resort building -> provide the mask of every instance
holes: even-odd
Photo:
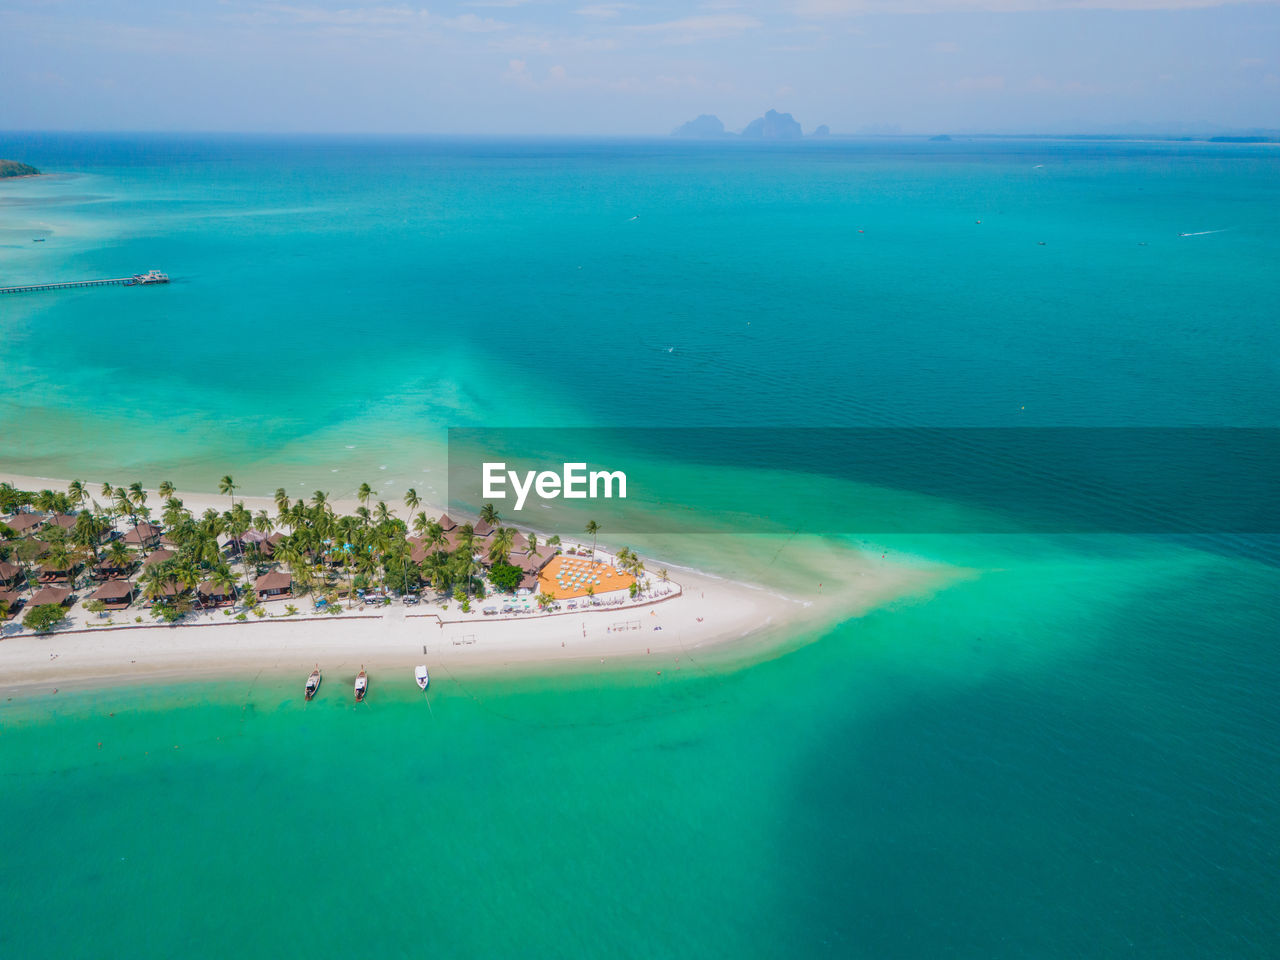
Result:
[[[125,533],[123,539],[127,545],[147,549],[159,546],[162,532],[160,527],[148,522],[142,522]]]
[[[292,598],[292,580],[290,575],[282,571],[272,571],[257,578],[254,588],[259,600],[271,600]]]
[[[456,529],[458,525],[455,521],[451,519],[447,513],[443,513],[439,518],[438,522],[444,532],[448,533]]]
[[[197,590],[201,603],[206,606],[222,607],[234,604],[236,599],[236,592],[234,586],[224,587],[217,586],[211,581],[204,581],[198,585]]]
[[[0,619],[13,619],[21,609],[24,603],[17,591],[4,589],[0,588],[0,609],[6,609],[7,613]]]
[[[122,565],[118,565],[109,558],[102,558],[92,569],[92,575],[97,580],[113,580],[127,577],[134,566],[132,562]]]
[[[122,580],[115,580],[102,584],[89,596],[88,601],[101,601],[108,609],[115,610],[124,609],[128,607],[134,599],[135,589],[134,585],[130,582]]]
[[[70,530],[74,528],[76,524],[76,516],[69,514],[53,513],[47,521],[52,526],[56,526],[64,530]]]
[[[484,520],[478,520],[473,529],[473,534],[476,539],[486,539],[494,533],[495,528]]]
[[[72,563],[65,567],[57,567],[47,564],[40,567],[38,579],[41,584],[70,583],[80,568],[79,564]]]
[[[21,512],[3,523],[9,527],[20,536],[26,536],[46,523],[46,518],[41,514]]]
[[[0,561],[0,588],[13,586],[17,584],[22,573],[21,569],[18,565],[5,561]]]
[[[158,564],[162,563],[175,557],[177,553],[163,549],[158,549],[148,556],[143,562],[144,569],[148,569]]]
[[[64,587],[48,586],[37,591],[30,601],[31,605],[35,607],[51,604],[58,605],[68,605],[72,594],[71,589]]]

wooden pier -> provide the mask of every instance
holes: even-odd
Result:
[[[155,270],[149,273],[125,277],[37,284],[32,284],[0,287],[0,294],[39,292],[66,289],[118,285],[149,285],[169,282],[168,276]]]

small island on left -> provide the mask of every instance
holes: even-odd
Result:
[[[18,161],[4,159],[0,159],[0,178],[9,178],[41,175],[41,171],[35,167]]]

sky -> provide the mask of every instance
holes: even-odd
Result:
[[[700,113],[716,114],[734,132],[768,109],[791,112],[807,132],[824,123],[836,134],[947,133],[1205,133],[1280,128],[1280,0],[1220,4],[1207,0],[709,0],[699,3],[532,0],[440,0],[426,4],[352,0],[180,0],[0,0],[0,130],[126,130],[466,134],[662,135]]]

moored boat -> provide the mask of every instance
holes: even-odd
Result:
[[[421,690],[426,691],[429,683],[429,677],[426,665],[418,665],[415,669],[415,679]]]
[[[321,672],[317,665],[308,678],[306,682],[305,691],[305,699],[308,701],[312,700],[318,691],[321,681]]]
[[[368,676],[362,665],[362,668],[355,680],[354,687],[355,701],[360,702],[365,698],[368,687]]]

